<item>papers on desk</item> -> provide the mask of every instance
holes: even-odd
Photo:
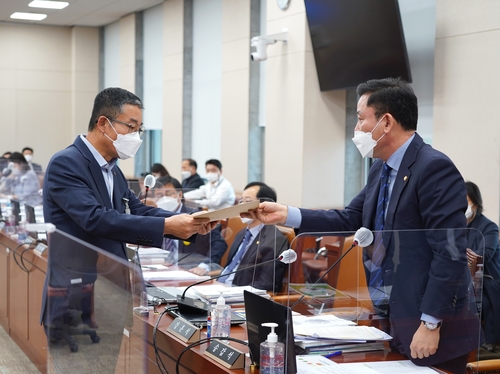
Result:
[[[376,328],[371,326],[320,326],[316,327],[312,326],[294,326],[294,333],[297,335],[301,335],[320,338],[340,340],[357,341],[377,341],[392,340],[391,336]]]
[[[160,281],[175,280],[179,281],[186,280],[191,280],[200,281],[204,279],[210,279],[206,276],[199,276],[193,273],[187,271],[179,270],[173,271],[152,271],[144,272],[143,275],[144,280],[149,281]]]
[[[227,304],[234,303],[243,303],[244,299],[243,294],[244,290],[251,292],[266,298],[270,298],[266,290],[262,290],[249,286],[240,286],[232,287],[222,284],[213,284],[209,285],[201,285],[192,287],[192,289],[198,296],[207,301],[211,303],[216,303],[218,298],[222,292],[224,297]]]

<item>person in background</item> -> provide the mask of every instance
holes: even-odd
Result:
[[[202,207],[211,210],[216,210],[232,206],[235,204],[235,193],[232,184],[222,176],[222,165],[220,161],[215,159],[211,159],[205,162],[206,168],[206,177],[208,182],[197,190],[189,191],[184,194],[185,198],[189,200],[193,200]]]
[[[169,172],[167,170],[163,165],[159,163],[156,163],[151,166],[151,168],[150,173],[157,178],[163,177],[166,176],[170,176]]]
[[[256,218],[267,224],[283,223],[302,232],[356,232],[361,226],[375,231],[374,244],[364,248],[363,259],[373,302],[376,306],[382,299],[377,299],[374,291],[391,286],[389,302],[376,312],[388,315],[390,325],[391,347],[419,366],[431,366],[456,374],[465,373],[469,353],[476,350],[482,339],[475,301],[469,290],[471,278],[467,265],[465,228],[466,224],[465,213],[467,206],[465,183],[459,171],[448,157],[425,143],[416,131],[418,119],[418,100],[410,85],[398,78],[368,80],[358,86],[357,122],[353,140],[362,157],[378,158],[371,165],[366,185],[345,209],[320,210],[304,209],[273,203],[263,202],[256,210],[241,216]],[[455,229],[453,242],[446,245],[450,228]]]
[[[39,193],[40,187],[38,176],[36,174],[30,167],[21,153],[17,152],[13,152],[10,156],[8,170],[3,172],[4,175],[0,184],[0,192],[5,196],[11,196],[12,198],[33,206],[38,205],[42,203],[42,198]]]
[[[8,152],[4,152],[4,153],[0,158],[0,171],[1,171],[8,166],[8,158],[10,157],[11,153],[10,151],[6,151]]]
[[[221,226],[217,225],[209,234],[203,236],[199,236],[196,241],[192,243],[180,240],[175,241],[178,248],[179,259],[186,259],[178,263],[185,268],[189,264],[194,265],[188,267],[188,270],[198,275],[206,275],[209,271],[216,270],[216,265],[220,264],[221,259],[227,248],[227,244],[221,235]],[[156,203],[159,208],[178,213],[185,213],[190,214],[199,210],[187,207],[183,202],[183,192],[181,184],[177,179],[168,176],[157,179],[157,183],[161,183],[164,187],[164,197],[158,199]],[[198,254],[210,259],[211,265],[205,261],[194,264],[192,258],[186,255],[189,253]]]
[[[28,163],[30,167],[35,173],[39,174],[43,172],[42,169],[41,165],[32,162],[33,156],[33,149],[29,147],[26,147],[22,149],[22,153],[24,157]]]
[[[483,347],[491,351],[495,351],[496,344],[500,342],[500,258],[499,229],[497,225],[482,214],[483,210],[483,204],[481,194],[477,185],[469,181],[466,183],[468,206],[467,210],[465,214],[467,219],[467,227],[474,230],[467,230],[467,256],[470,263],[483,263],[483,285],[482,306],[481,310],[483,323],[483,328],[485,335],[485,344]]]
[[[255,267],[255,265],[278,257],[282,252],[288,248],[288,239],[274,226],[265,225],[257,219],[241,219],[248,226],[237,233],[228,255],[227,264],[221,274],[229,273],[238,270],[242,270],[237,273],[219,278],[219,282],[229,285],[243,286],[248,285],[260,289],[277,292],[281,291],[286,265],[279,261],[265,265]],[[239,203],[244,203],[258,200],[272,202],[276,202],[277,196],[275,190],[262,182],[251,182],[245,186]]]
[[[3,153],[2,158],[8,159],[12,153],[13,152],[7,151]]]
[[[186,191],[193,189],[197,189],[206,183],[200,176],[197,172],[197,164],[195,160],[189,158],[183,160],[181,165],[182,171],[181,173],[182,177],[182,188]]]

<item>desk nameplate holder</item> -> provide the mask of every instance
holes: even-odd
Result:
[[[33,251],[39,255],[44,255],[42,254],[46,251],[47,247],[46,245],[42,243],[38,243],[33,250]]]
[[[245,368],[245,354],[242,352],[216,339],[212,339],[204,354],[208,357],[219,363],[229,369],[241,369]]]
[[[192,343],[201,340],[201,328],[200,328],[181,318],[177,317],[170,325],[166,331],[170,333],[181,340],[186,343]]]

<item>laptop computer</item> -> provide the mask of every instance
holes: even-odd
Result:
[[[153,305],[171,303],[177,303],[177,295],[181,292],[175,287],[158,287],[149,282],[144,281],[143,273],[140,260],[139,252],[129,247],[127,247],[129,254],[132,250],[131,257],[131,262],[137,266],[137,271],[139,272],[141,281],[143,285],[142,290],[147,292],[148,298],[148,304]]]
[[[262,326],[262,323],[273,322],[279,324],[275,331],[278,336],[278,341],[282,342],[285,346],[285,373],[293,374],[297,373],[297,368],[295,350],[294,336],[291,309],[286,306],[244,290],[245,309],[249,348],[251,350],[253,358],[257,363],[260,362],[260,344],[267,339],[267,336],[270,332],[270,328]]]

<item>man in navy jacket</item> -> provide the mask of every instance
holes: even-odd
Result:
[[[416,132],[418,113],[417,99],[409,84],[398,79],[370,80],[357,87],[359,98],[357,110],[358,118],[353,141],[362,155],[377,158],[370,169],[367,184],[345,209],[324,211],[301,209],[263,202],[252,215],[268,224],[282,223],[298,228],[300,232],[355,231],[362,226],[374,230],[383,164],[387,164],[390,170],[388,203],[385,209],[385,221],[383,239],[386,249],[385,256],[378,268],[383,276],[384,285],[392,286],[388,309],[394,348],[418,365],[433,365],[453,373],[465,373],[468,353],[478,348],[480,327],[473,301],[469,293],[470,275],[467,268],[465,228],[466,222],[464,213],[467,207],[465,184],[461,175],[449,158],[425,143]],[[375,264],[371,260],[371,248],[365,248],[364,262],[373,272]]]

